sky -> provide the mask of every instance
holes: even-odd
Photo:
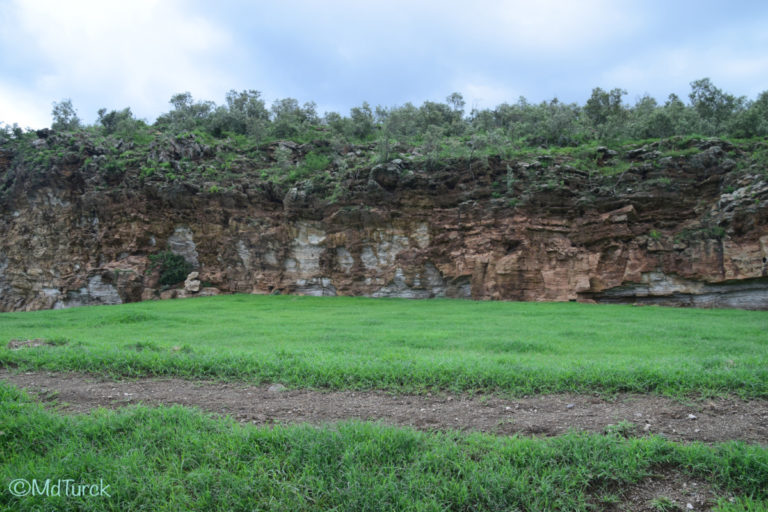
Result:
[[[279,97],[317,102],[318,112],[335,111],[345,114],[363,102],[390,107],[410,102],[443,101],[453,91],[463,94],[468,109],[493,107],[525,96],[530,103],[557,99],[584,104],[594,87],[626,89],[628,104],[647,93],[663,102],[671,92],[687,100],[691,81],[705,77],[727,92],[752,99],[768,88],[768,1],[654,0],[438,0],[283,0],[279,2],[182,0],[0,0],[0,122],[34,128],[50,126],[52,103],[70,98],[83,122],[95,122],[99,108],[116,109],[130,107],[136,116],[150,122],[170,109],[169,98],[176,93],[188,91],[197,99],[223,103],[227,90],[256,89],[269,105]]]

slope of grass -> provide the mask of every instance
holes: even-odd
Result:
[[[486,390],[519,394],[560,391],[703,393],[733,392],[746,396],[768,396],[768,313],[731,310],[705,310],[556,303],[509,303],[450,300],[416,301],[340,297],[328,298],[239,295],[51,311],[0,314],[0,365],[82,371],[125,376],[172,375],[247,380],[253,382],[279,381],[291,386],[412,391],[442,389],[460,391]],[[56,345],[13,350],[4,347],[10,339],[48,339]]]
[[[0,486],[0,506],[4,510],[110,511],[139,510],[167,511],[300,510],[425,510],[591,510],[603,500],[614,500],[617,491],[659,470],[684,472],[710,482],[722,497],[736,495],[741,502],[763,508],[768,498],[768,448],[733,442],[715,446],[675,444],[658,437],[626,440],[617,435],[570,434],[553,439],[499,438],[487,435],[458,433],[427,433],[353,421],[325,427],[298,426],[269,428],[245,426],[180,407],[149,409],[141,406],[116,412],[101,410],[89,415],[67,417],[51,414],[14,388],[0,382]],[[15,479],[46,481],[70,479],[75,483],[103,483],[109,496],[13,496],[7,489]]]

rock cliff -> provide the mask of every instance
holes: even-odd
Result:
[[[377,165],[367,164],[365,147],[346,147],[320,179],[275,183],[245,153],[237,155],[225,178],[209,179],[204,172],[188,179],[148,173],[139,163],[105,173],[103,151],[81,140],[79,151],[32,164],[6,147],[0,153],[0,311],[31,310],[221,293],[281,293],[422,298],[439,297],[539,301],[587,301],[768,309],[768,175],[764,162],[753,155],[766,153],[764,140],[736,146],[725,140],[679,140],[676,151],[666,151],[663,141],[618,149],[587,148],[589,168],[579,167],[571,154],[539,152],[478,160],[454,159],[428,164],[402,147],[398,158]],[[172,169],[191,161],[202,167],[219,158],[218,152],[191,139],[172,139],[152,157]],[[173,287],[162,287],[148,256],[166,250],[182,256],[198,274]],[[274,159],[278,150],[297,163],[312,146],[278,141],[262,148],[263,159]],[[33,142],[39,147],[52,144],[50,135]]]

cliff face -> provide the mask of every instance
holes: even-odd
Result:
[[[0,171],[5,177],[0,215],[0,311],[31,310],[232,292],[425,298],[440,297],[505,300],[618,302],[768,309],[768,181],[765,170],[749,158],[752,150],[713,140],[692,142],[690,154],[667,156],[650,145],[617,156],[601,147],[594,150],[596,171],[607,157],[627,162],[616,175],[578,170],[565,157],[542,155],[516,159],[446,162],[439,168],[426,169],[406,158],[348,173],[335,182],[336,197],[309,181],[280,186],[251,174],[246,160],[221,187],[194,180],[140,179],[138,169],[112,176],[93,169],[81,158],[65,158],[42,170],[21,166],[7,150],[0,160]],[[159,287],[157,270],[150,271],[149,255],[164,250],[182,255],[199,273],[200,286]],[[179,142],[177,159],[186,151],[202,160],[211,155]],[[288,150],[300,155],[303,147],[287,144]]]

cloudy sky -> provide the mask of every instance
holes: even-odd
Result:
[[[440,0],[284,0],[280,2],[179,0],[0,0],[0,121],[36,128],[50,125],[51,102],[70,97],[82,120],[94,122],[98,108],[118,109],[130,106],[137,116],[150,121],[169,109],[168,99],[176,92],[190,91],[196,99],[209,99],[221,104],[228,89],[257,89],[269,103],[285,96],[318,103],[319,113],[332,110],[344,113],[363,102],[387,106],[443,99],[454,90],[462,93],[469,107],[488,107],[523,96],[533,102],[552,99],[583,103],[594,87],[627,89],[630,103],[645,92],[663,101],[671,91],[686,99],[690,81],[707,76],[723,90],[753,99],[768,86],[768,1],[654,0]]]

